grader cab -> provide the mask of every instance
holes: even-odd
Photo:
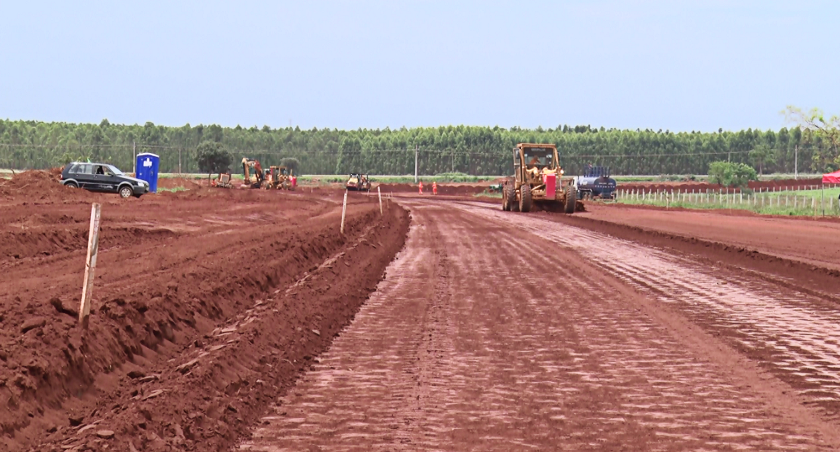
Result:
[[[512,211],[529,212],[536,203],[549,203],[561,205],[564,212],[569,214],[575,211],[577,196],[575,187],[571,179],[563,180],[564,171],[560,165],[557,149],[554,144],[519,143],[513,150],[514,176],[505,183],[503,190],[503,210]]]

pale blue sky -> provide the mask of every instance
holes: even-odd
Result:
[[[785,124],[779,112],[788,104],[840,113],[840,2],[834,1],[441,1],[236,1],[50,2],[1,0],[0,9],[0,117],[54,121],[127,123],[255,125],[345,128],[419,126],[458,124],[532,127],[583,124],[609,127],[707,131],[753,127],[777,129]]]

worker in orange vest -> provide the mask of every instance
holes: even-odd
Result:
[[[433,195],[437,195],[437,186],[436,181],[433,181],[432,189],[433,191]]]
[[[419,194],[421,194],[422,196],[423,190],[423,186],[422,181],[419,181]]]

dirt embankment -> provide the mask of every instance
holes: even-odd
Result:
[[[592,205],[587,213],[578,220],[586,224],[602,222],[681,236],[693,241],[702,240],[719,243],[742,250],[753,250],[768,255],[829,269],[838,277],[840,269],[836,256],[840,234],[840,222],[835,218],[792,217],[760,215],[736,209],[730,210],[707,210],[669,209],[648,207],[615,205]]]
[[[95,198],[97,194],[64,186],[59,183],[62,168],[55,168],[48,171],[38,171],[34,170],[17,173],[10,179],[0,179],[0,203],[12,199],[24,199],[29,202],[67,202]]]
[[[790,189],[795,188],[806,188],[821,185],[822,178],[813,178],[811,179],[788,179],[776,180],[754,181],[749,182],[749,188],[753,189],[760,188],[768,188],[770,187]]]
[[[195,189],[201,187],[209,187],[210,185],[208,178],[192,178],[173,177],[169,178],[159,178],[157,182],[157,188],[173,189],[178,188]]]
[[[703,182],[643,182],[623,183],[619,182],[617,187],[621,190],[640,190],[671,193],[672,192],[689,192],[693,190],[697,192],[727,190],[731,193],[741,192],[738,188],[728,188],[718,184],[714,184]],[[760,188],[763,189],[787,189],[806,188],[821,185],[821,179],[816,178],[812,179],[790,179],[755,181],[748,182],[748,188],[755,190]]]
[[[337,232],[342,207],[330,197],[251,190],[202,189],[126,200],[67,189],[57,184],[45,186],[35,202],[24,192],[14,192],[0,207],[0,399],[9,409],[0,410],[0,450],[225,450],[256,420],[271,400],[284,391],[349,321],[382,276],[386,266],[402,245],[408,225],[408,213],[390,203],[381,218],[377,204],[359,199],[349,204],[345,236]],[[89,330],[82,330],[76,319],[84,263],[90,199],[75,200],[76,196],[101,197],[104,202],[100,251]],[[327,278],[328,283],[311,284],[316,277]]]

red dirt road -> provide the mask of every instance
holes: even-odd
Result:
[[[239,450],[263,451],[310,450],[628,450],[839,450],[840,440],[840,310],[829,294],[799,291],[795,281],[768,279],[753,271],[732,272],[687,253],[656,248],[578,227],[558,223],[556,214],[511,214],[487,204],[402,200],[412,213],[413,223],[406,245],[369,301],[292,391],[282,398]]]

